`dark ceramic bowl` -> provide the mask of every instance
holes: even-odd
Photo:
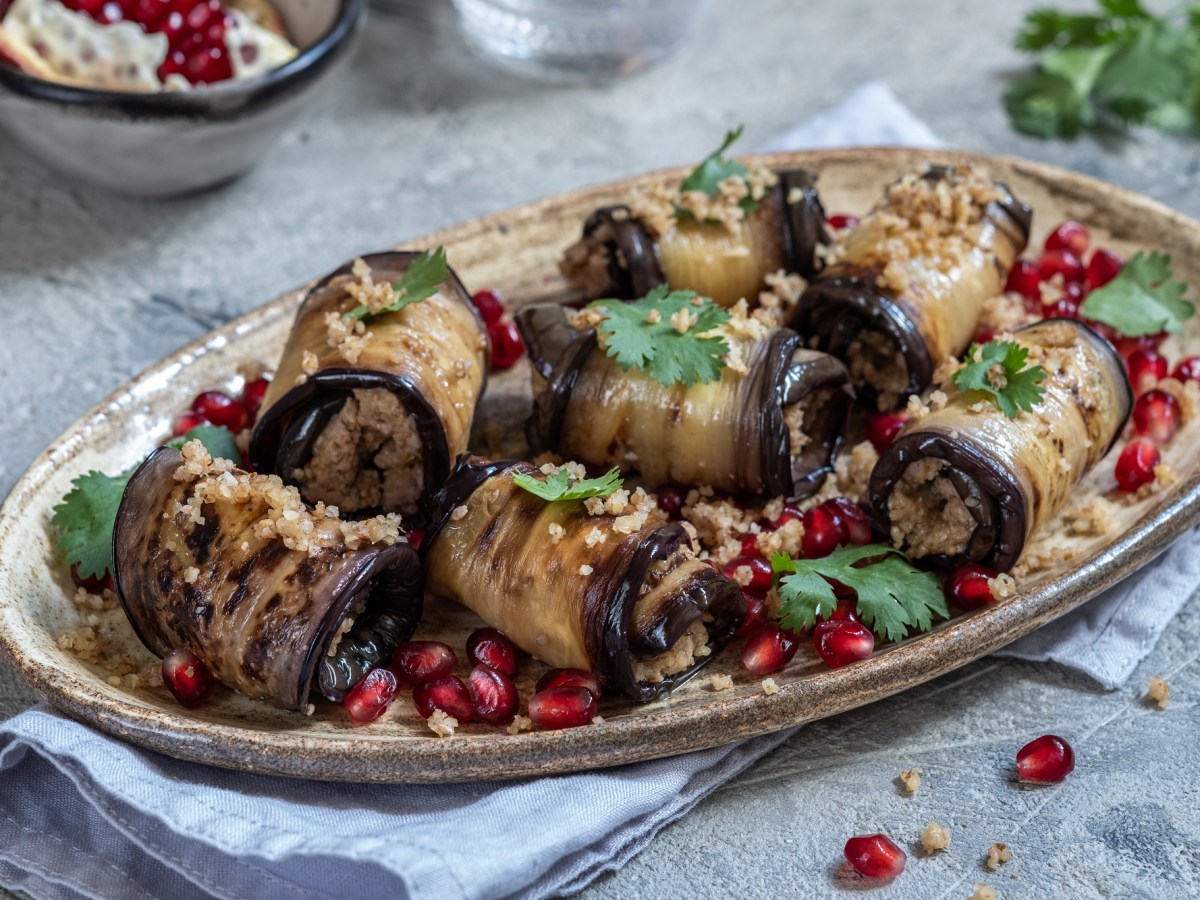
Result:
[[[0,126],[41,161],[71,176],[121,193],[160,197],[180,194],[216,185],[240,174],[257,162],[299,113],[315,86],[334,69],[350,48],[366,14],[367,0],[274,0],[299,53],[292,61],[259,77],[181,92],[138,93],[80,88],[36,78],[0,61]]]

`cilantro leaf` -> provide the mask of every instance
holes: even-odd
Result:
[[[1132,122],[1141,122],[1157,107],[1183,96],[1188,83],[1190,61],[1193,50],[1182,34],[1153,24],[1139,30],[1134,38],[1115,50],[1094,81],[1095,98],[1121,119]]]
[[[681,183],[680,193],[699,191],[711,198],[716,198],[720,183],[730,177],[746,178],[749,172],[743,164],[735,160],[725,158],[724,153],[741,137],[745,125],[739,125],[736,129],[727,132],[721,146],[701,162]],[[739,205],[747,217],[757,208],[759,202],[748,196],[740,201]],[[693,216],[691,211],[676,205],[676,216],[686,218]]]
[[[1112,281],[1089,294],[1080,308],[1080,313],[1087,318],[1110,325],[1125,335],[1133,337],[1163,332],[1179,332],[1183,330],[1183,322],[1195,313],[1195,305],[1183,297],[1187,286],[1172,276],[1170,255],[1154,252],[1147,255],[1140,251],[1126,263]]]
[[[94,470],[72,480],[72,488],[53,510],[51,522],[55,531],[56,545],[69,566],[78,566],[79,578],[104,578],[112,569],[112,539],[116,514],[126,485],[134,470],[130,470],[114,477]]]
[[[993,340],[983,345],[974,344],[967,353],[963,366],[952,375],[952,382],[966,393],[976,392],[987,397],[1009,418],[1015,418],[1020,410],[1029,411],[1041,400],[1045,390],[1040,385],[1047,375],[1040,365],[1025,368],[1029,350],[1014,342]]]
[[[344,314],[343,318],[350,320],[372,318],[386,314],[397,312],[409,305],[423,301],[436,293],[441,284],[449,278],[450,272],[444,246],[439,246],[433,251],[426,251],[412,261],[404,273],[392,286],[398,295],[396,302],[373,313],[362,305],[354,308]]]
[[[1068,78],[1039,71],[1016,80],[1005,94],[1004,103],[1015,128],[1023,133],[1042,138],[1074,138],[1095,121],[1095,110],[1090,101],[1074,87]]]
[[[873,544],[865,546],[842,546],[824,558],[795,560],[779,552],[772,557],[772,571],[781,576],[778,587],[781,621],[785,628],[796,630],[812,626],[818,617],[826,617],[835,611],[837,600],[829,578],[856,591],[859,619],[873,631],[891,641],[903,640],[911,630],[926,631],[932,626],[933,617],[949,618],[949,611],[942,588],[935,576],[914,567],[900,551],[884,545]]]
[[[544,500],[552,502],[559,501],[579,500],[592,497],[607,497],[619,490],[623,482],[619,468],[615,467],[599,478],[578,480],[572,483],[568,472],[564,467],[543,481],[523,472],[514,473],[513,480],[518,486]]]
[[[200,425],[191,429],[181,436],[168,441],[166,446],[181,450],[184,444],[192,440],[199,440],[212,457],[230,460],[239,467],[243,465],[242,457],[236,445],[233,433],[224,426]]]
[[[667,386],[679,383],[687,386],[718,380],[730,347],[723,337],[706,333],[730,320],[730,313],[709,299],[700,297],[693,291],[669,291],[668,285],[660,285],[638,301],[598,300],[588,306],[604,309],[604,319],[597,327],[604,339],[608,354],[624,369],[638,369]],[[672,321],[682,311],[696,320],[681,333]]]

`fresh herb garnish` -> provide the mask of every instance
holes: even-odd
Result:
[[[1015,42],[1018,50],[1041,54],[1036,71],[1019,79],[1005,95],[1005,104],[1016,129],[1037,136],[1074,138],[1085,128],[1110,123],[1149,124],[1164,130],[1200,132],[1200,7],[1194,5],[1160,17],[1146,10],[1138,0],[1099,0],[1099,12],[1076,14],[1043,7],[1029,12]]]
[[[688,386],[718,380],[730,347],[723,337],[706,333],[730,320],[730,313],[709,299],[700,297],[693,291],[669,291],[668,285],[660,285],[640,300],[629,302],[614,300],[597,300],[588,306],[604,309],[605,317],[597,327],[604,340],[608,355],[626,370],[637,368],[666,386],[678,383]]]
[[[1009,418],[1015,418],[1020,410],[1030,411],[1041,399],[1045,391],[1040,385],[1047,375],[1041,366],[1025,367],[1029,350],[1014,342],[993,340],[983,345],[972,345],[965,358],[964,365],[952,375],[952,381],[961,391],[978,393],[987,397]]]
[[[167,442],[165,446],[180,449],[190,440],[199,440],[211,457],[230,460],[239,467],[243,465],[242,457],[236,445],[234,434],[226,427],[203,424],[191,429],[184,434]]]
[[[800,630],[814,625],[818,617],[826,618],[836,610],[837,599],[829,578],[856,592],[859,619],[872,631],[892,641],[903,640],[912,628],[925,632],[932,626],[933,617],[948,618],[949,612],[941,585],[932,574],[915,568],[899,550],[883,545],[873,544],[864,546],[842,546],[824,558],[795,560],[783,553],[774,554],[771,561],[774,573],[779,576],[780,618],[785,629]]]
[[[1169,255],[1153,252],[1148,255],[1140,251],[1124,265],[1119,273],[1112,281],[1090,293],[1080,308],[1080,313],[1089,319],[1107,324],[1130,337],[1183,330],[1183,323],[1195,313],[1195,305],[1183,297],[1187,285],[1173,277]]]
[[[685,178],[680,187],[680,194],[698,190],[714,200],[717,196],[720,183],[731,177],[747,179],[748,169],[741,163],[735,160],[725,158],[724,153],[741,137],[745,125],[740,125],[735,129],[726,133],[724,140],[720,147],[706,158]],[[757,208],[759,201],[748,195],[738,203],[744,213],[747,217]],[[693,217],[692,211],[676,204],[676,217],[685,218]]]
[[[344,314],[343,318],[351,320],[370,318],[399,311],[412,304],[424,301],[435,294],[440,286],[449,278],[450,272],[444,246],[438,246],[434,251],[425,251],[411,262],[402,276],[392,284],[398,298],[391,304],[372,313],[364,304],[354,308]]]
[[[552,502],[559,501],[578,500],[594,497],[606,498],[621,488],[623,482],[619,468],[615,467],[599,478],[572,481],[569,473],[565,468],[561,468],[544,480],[540,480],[528,474],[520,472],[514,474],[513,481],[520,487],[544,500]]]

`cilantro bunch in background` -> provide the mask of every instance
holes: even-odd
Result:
[[[1015,82],[1005,96],[1005,105],[1015,127],[1025,133],[1046,138],[1073,138],[1088,128],[1105,125],[1146,124],[1168,131],[1200,133],[1200,3],[1160,15],[1148,11],[1139,0],[1099,0],[1097,13],[1069,13],[1046,7],[1029,12],[1014,44],[1019,50],[1040,55],[1036,70]]]

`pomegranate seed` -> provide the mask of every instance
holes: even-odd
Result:
[[[192,651],[180,648],[173,651],[163,659],[161,669],[162,678],[165,685],[182,706],[190,709],[199,706],[205,699],[215,684],[215,679],[207,665]]]
[[[1044,735],[1033,740],[1020,749],[1016,755],[1017,773],[1022,780],[1039,783],[1053,783],[1061,781],[1074,770],[1075,762],[1073,750],[1065,740],[1055,735]]]
[[[560,687],[580,687],[586,689],[598,698],[602,695],[601,687],[595,675],[587,670],[567,668],[558,668],[549,670],[541,676],[535,686],[535,692],[539,693],[551,688]]]
[[[1122,357],[1126,357],[1139,350],[1149,350],[1157,352],[1161,344],[1167,336],[1165,332],[1152,335],[1143,335],[1135,337],[1118,336],[1114,343],[1118,352]]]
[[[1040,301],[1040,293],[1039,286],[1041,279],[1038,269],[1034,264],[1026,260],[1018,260],[1009,271],[1005,286],[1005,291],[1018,294],[1028,301]]]
[[[179,416],[172,425],[172,437],[181,437],[194,428],[204,423],[200,417],[191,413]]]
[[[880,833],[852,837],[845,844],[844,855],[854,869],[866,876],[876,878],[894,878],[903,872],[907,858],[903,850],[888,837]]]
[[[764,597],[772,585],[773,573],[771,565],[760,556],[741,555],[733,559],[725,566],[724,573],[727,577],[737,581],[736,573],[739,568],[748,568],[750,572],[750,581],[742,586],[746,594],[760,598]]]
[[[673,484],[660,486],[656,493],[659,508],[670,518],[675,519],[680,517],[686,501],[687,489],[681,486]]]
[[[488,326],[488,333],[491,341],[492,351],[491,359],[493,367],[501,370],[510,368],[518,362],[525,352],[523,341],[515,324],[510,321],[499,321]]]
[[[1182,381],[1200,381],[1200,356],[1191,356],[1185,358],[1178,363],[1170,375],[1177,380]]]
[[[850,214],[835,214],[828,216],[827,221],[831,228],[838,230],[854,228],[858,226],[860,222],[860,217]]]
[[[866,514],[857,504],[845,497],[835,497],[822,504],[833,516],[840,533],[844,536],[845,541],[857,546],[863,546],[870,543],[872,538],[871,526]]]
[[[859,622],[832,618],[816,625],[813,632],[813,643],[818,654],[830,668],[839,668],[854,662],[869,658],[874,651],[874,634]]]
[[[1090,235],[1088,229],[1079,222],[1072,220],[1066,220],[1047,236],[1044,246],[1045,250],[1049,251],[1066,250],[1080,258],[1084,256],[1090,244]]]
[[[1134,433],[1150,437],[1159,445],[1169,443],[1176,434],[1180,416],[1178,401],[1173,396],[1161,390],[1155,389],[1142,394],[1134,404],[1132,415]]]
[[[1115,466],[1115,477],[1120,489],[1126,492],[1134,492],[1144,485],[1151,483],[1156,478],[1154,470],[1161,462],[1161,456],[1155,444],[1146,437],[1134,438],[1121,452]]]
[[[857,599],[840,599],[837,604],[833,612],[818,622],[825,621],[837,621],[858,622],[857,603]]]
[[[205,422],[226,428],[236,434],[245,428],[248,422],[248,414],[246,408],[233,398],[223,392],[214,390],[202,392],[193,401],[191,411]]]
[[[1135,395],[1139,395],[1155,387],[1159,381],[1168,374],[1168,361],[1155,350],[1142,348],[1133,351],[1126,359],[1127,367],[1134,390]]]
[[[1090,289],[1096,289],[1103,286],[1115,278],[1120,272],[1123,266],[1123,261],[1119,256],[1105,249],[1096,249],[1089,260],[1086,271],[1086,280]]]
[[[1075,319],[1078,318],[1079,304],[1071,301],[1064,297],[1049,305],[1043,307],[1041,312],[1044,318],[1048,319],[1057,318]]]
[[[742,536],[740,543],[740,555],[744,556],[763,557],[759,551],[757,546],[758,534],[750,533]]]
[[[264,398],[270,384],[268,379],[261,378],[247,382],[243,389],[241,401],[244,408],[251,414],[256,414],[261,407]]]
[[[908,420],[906,415],[895,413],[883,413],[877,412],[869,415],[866,420],[865,429],[866,436],[878,453],[883,453],[892,442]]]
[[[987,605],[995,601],[988,584],[989,580],[997,577],[997,572],[979,564],[967,563],[954,571],[945,584],[944,591],[947,600],[963,609],[973,610]]]
[[[514,676],[518,669],[518,655],[517,648],[509,638],[497,629],[484,627],[476,630],[469,636],[466,647],[468,657],[472,662],[489,667],[508,676]]]
[[[750,635],[741,653],[741,662],[747,671],[755,675],[765,675],[778,671],[786,666],[794,657],[799,647],[798,637],[792,632],[782,630],[770,625],[766,625]]]
[[[453,672],[457,664],[457,658],[452,648],[444,643],[433,641],[412,641],[399,645],[395,650],[392,661],[392,667],[396,674],[408,685],[416,685],[448,675]]]
[[[598,709],[596,696],[584,687],[561,685],[538,691],[530,700],[528,706],[528,714],[534,723],[549,730],[555,730],[582,726],[590,723],[597,716]]]
[[[776,531],[792,521],[801,520],[803,516],[803,512],[796,506],[789,504],[785,504],[781,510],[780,514],[774,519],[760,523],[765,531]]]
[[[86,578],[81,578],[79,563],[70,566],[70,573],[72,580],[76,587],[84,588],[88,593],[98,595],[106,590],[115,591],[115,584],[112,575],[106,571],[103,576],[93,576]]]
[[[803,517],[804,532],[801,542],[801,551],[804,558],[812,559],[827,556],[837,547],[843,536],[840,532],[839,525],[832,513],[822,505],[808,510]]]
[[[744,594],[747,610],[736,632],[739,637],[749,634],[768,621],[769,617],[764,603],[760,599]]]
[[[481,664],[474,667],[468,679],[468,685],[475,717],[489,724],[496,725],[504,725],[510,723],[515,716],[519,707],[519,698],[516,688],[508,675],[486,665]]]
[[[461,724],[471,721],[475,712],[471,693],[461,679],[452,675],[446,675],[418,684],[413,691],[413,702],[422,718],[428,718],[438,709],[453,717]]]
[[[472,296],[472,301],[486,325],[491,325],[500,321],[505,311],[505,304],[498,293],[490,290],[481,290]]]
[[[394,673],[385,667],[379,667],[372,670],[353,687],[343,700],[344,705],[353,720],[360,723],[372,722],[383,715],[397,692],[398,682]]]
[[[975,334],[973,339],[975,343],[982,344],[990,343],[996,337],[996,332],[992,327],[984,326],[979,329]]]
[[[1042,280],[1049,280],[1056,275],[1061,275],[1065,282],[1082,281],[1086,275],[1083,265],[1078,256],[1067,250],[1054,250],[1045,252],[1038,262],[1038,271]]]
[[[407,539],[410,546],[415,550],[419,550],[423,541],[425,533],[424,529],[416,528],[411,528],[407,534]]]

